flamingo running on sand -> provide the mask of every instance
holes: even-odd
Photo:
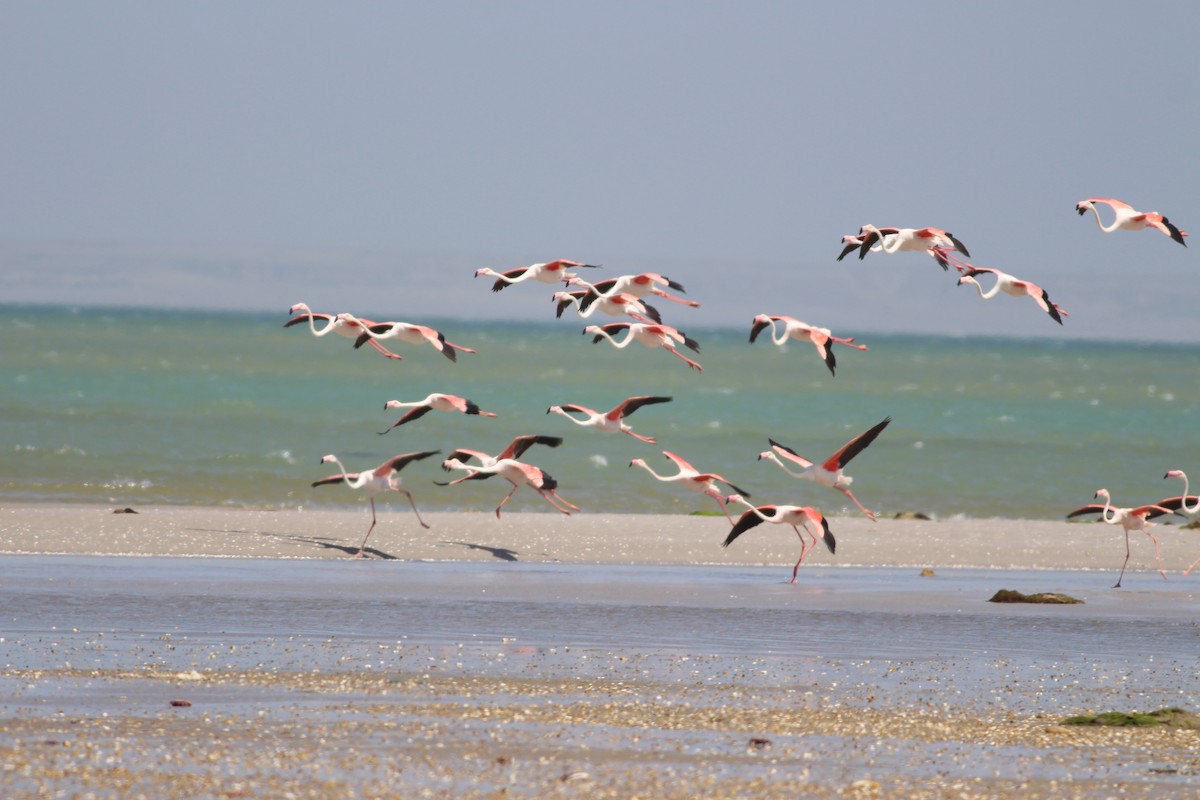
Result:
[[[1054,320],[1062,326],[1062,317],[1070,315],[1049,298],[1047,292],[1039,286],[1031,282],[1019,279],[1010,274],[994,269],[970,266],[958,280],[958,285],[968,284],[974,285],[982,299],[989,300],[1002,291],[1006,294],[1015,297],[1029,296]],[[981,274],[991,274],[996,278],[996,282],[986,293],[975,277]]]
[[[537,263],[499,273],[487,267],[476,270],[475,277],[483,275],[497,278],[492,287],[492,292],[499,292],[511,284],[532,280],[544,283],[555,283],[566,280],[574,274],[567,272],[567,268],[597,268],[601,266],[564,259],[560,259],[548,262]]]
[[[495,413],[482,411],[477,404],[466,398],[455,395],[439,393],[432,393],[423,400],[415,402],[402,402],[398,400],[390,400],[385,403],[385,409],[400,408],[407,408],[411,409],[384,431],[380,432],[381,436],[393,429],[419,418],[432,410],[461,413],[489,417],[496,417]]]
[[[648,396],[636,396],[628,398],[607,412],[602,412],[577,404],[552,405],[547,410],[546,414],[555,413],[561,415],[578,425],[595,428],[603,432],[611,433],[622,432],[642,441],[652,444],[656,443],[656,438],[636,434],[624,420],[643,406],[668,402],[672,401],[672,397]],[[585,415],[586,419],[578,419],[572,416],[572,412]]]
[[[1124,530],[1126,554],[1119,576],[1114,588],[1119,588],[1130,556],[1129,533],[1136,530],[1144,532],[1153,542],[1160,573],[1165,581],[1166,577],[1160,557],[1158,540],[1148,529],[1153,526],[1149,520],[1162,515],[1171,513],[1170,509],[1157,505],[1145,505],[1133,508],[1119,507],[1112,507],[1109,491],[1103,488],[1096,491],[1095,498],[1104,498],[1104,505],[1089,504],[1076,509],[1067,514],[1068,519],[1088,514],[1099,513],[1101,521],[1112,525],[1120,524]]]
[[[501,510],[518,488],[523,484],[531,487],[557,509],[567,515],[581,509],[562,498],[557,492],[558,482],[550,475],[537,467],[511,458],[500,459],[488,466],[469,465],[454,457],[443,462],[443,468],[465,470],[468,474],[442,485],[455,485],[467,480],[481,479],[495,475],[499,475],[509,481],[513,487],[500,503],[494,511],[498,519],[501,515]]]
[[[305,303],[297,303],[290,308],[289,313],[295,315],[285,323],[283,327],[289,327],[307,322],[313,335],[319,337],[332,333],[356,340],[363,334],[366,325],[375,324],[368,320],[362,319],[346,313],[342,313],[334,315],[313,313]],[[402,356],[390,351],[374,340],[371,340],[372,348],[389,359],[401,360]],[[328,323],[318,331],[315,324],[316,319],[324,320]]]
[[[618,293],[611,295],[599,296],[587,288],[582,290],[555,292],[551,299],[557,303],[556,318],[561,318],[564,311],[569,305],[574,304],[581,318],[588,318],[598,310],[612,317],[629,316],[638,321],[649,323],[661,323],[661,316],[657,309],[629,293]]]
[[[821,463],[817,464],[801,456],[792,449],[769,438],[772,449],[759,454],[758,460],[771,460],[791,476],[800,479],[811,480],[821,485],[838,490],[851,500],[870,520],[876,521],[875,515],[858,501],[849,489],[853,479],[843,472],[845,466],[857,455],[870,445],[891,421],[890,416],[849,441]],[[803,468],[801,472],[794,472],[781,461],[780,456]]]
[[[551,447],[557,447],[563,443],[562,437],[543,435],[523,435],[514,438],[499,454],[493,456],[480,451],[464,448],[458,448],[448,455],[447,461],[456,461],[468,470],[476,467],[464,463],[465,459],[473,457],[479,461],[482,466],[489,467],[504,459],[519,459],[528,448],[535,444],[539,444]],[[443,468],[447,470],[452,469],[443,463]],[[483,479],[490,476],[482,475],[478,478]]]
[[[420,524],[425,528],[430,528],[421,518],[410,492],[400,487],[401,481],[400,471],[412,461],[423,459],[436,454],[437,450],[409,453],[395,456],[372,470],[360,473],[347,473],[339,459],[333,454],[325,455],[319,463],[334,462],[342,472],[313,482],[312,487],[342,483],[353,489],[361,489],[367,492],[370,500],[372,522],[355,557],[364,557],[366,543],[376,524],[375,495],[385,491],[398,491],[406,496]]]
[[[1106,234],[1119,230],[1142,230],[1153,227],[1185,247],[1186,243],[1184,239],[1188,234],[1180,230],[1161,214],[1156,212],[1140,212],[1124,202],[1110,198],[1091,198],[1078,202],[1075,209],[1081,217],[1089,210],[1093,212],[1099,229]],[[1114,221],[1108,226],[1102,224],[1096,203],[1106,204],[1112,208],[1115,214]]]
[[[837,343],[859,350],[869,350],[867,346],[854,343],[854,337],[842,338],[833,336],[829,329],[812,326],[789,316],[758,314],[753,321],[749,340],[752,344],[764,329],[770,328],[772,341],[777,345],[784,346],[790,338],[802,341],[810,341],[826,364],[831,374],[835,374],[836,362],[832,344]],[[776,322],[783,322],[783,332],[777,332]]]
[[[358,337],[354,345],[356,349],[368,343],[376,347],[379,340],[396,338],[411,344],[419,344],[428,343],[450,360],[456,362],[456,351],[474,354],[476,350],[447,341],[442,333],[431,327],[412,323],[391,321],[378,323],[359,320],[363,325],[363,331]]]
[[[697,353],[700,349],[698,343],[682,332],[670,326],[662,324],[630,323],[619,322],[598,326],[588,326],[583,330],[583,334],[594,334],[593,344],[605,339],[620,350],[635,340],[648,348],[661,348],[687,362],[690,368],[702,372],[703,368],[699,363],[685,356],[676,349],[676,343],[680,343]],[[623,330],[627,330],[628,334],[624,339],[618,342],[613,335]]]
[[[680,292],[686,291],[681,284],[657,273],[642,273],[625,275],[590,283],[575,275],[566,281],[567,285],[578,285],[591,290],[595,296],[589,295],[582,304],[584,308],[594,300],[596,296],[609,296],[621,293],[627,293],[639,298],[643,298],[652,294],[661,298],[695,308],[700,306],[699,302],[678,297],[670,294],[657,287],[662,285]]]
[[[730,495],[730,502],[739,502],[748,507],[735,524],[722,544],[726,548],[744,532],[764,522],[792,525],[801,542],[801,553],[795,565],[790,583],[796,584],[799,566],[818,541],[816,533],[809,527],[809,523],[820,527],[822,531],[822,539],[831,553],[835,553],[836,541],[826,518],[817,510],[809,506],[777,505],[772,504],[757,506],[752,505],[739,495]],[[802,526],[812,539],[811,543],[806,543],[799,526]]]
[[[1163,499],[1158,502],[1157,506],[1169,509],[1178,515],[1185,517],[1190,525],[1195,525],[1200,519],[1200,496],[1188,496],[1188,478],[1185,472],[1181,470],[1169,470],[1163,478],[1179,478],[1184,481],[1183,495]],[[1181,573],[1186,577],[1200,562],[1200,557]]]
[[[720,475],[713,473],[702,473],[685,460],[673,453],[665,450],[661,452],[677,466],[678,472],[674,475],[661,475],[657,473],[640,458],[632,459],[629,465],[642,467],[656,479],[661,482],[678,483],[688,489],[705,495],[714,499],[732,525],[734,521],[725,507],[729,499],[715,486],[717,482],[723,483],[739,495],[750,496],[749,494]]]
[[[862,240],[859,250],[860,261],[878,244],[883,253],[891,254],[903,251],[926,252],[946,271],[953,262],[957,268],[962,269],[960,260],[951,255],[951,251],[957,251],[969,258],[970,254],[966,248],[956,237],[942,229],[930,227],[920,228],[880,228],[867,224],[860,228],[859,235]]]

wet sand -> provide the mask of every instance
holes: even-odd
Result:
[[[1125,548],[1121,532],[1108,526],[1048,522],[832,520],[839,550],[815,549],[790,585],[797,540],[789,528],[760,526],[723,550],[724,518],[533,514],[430,514],[426,531],[408,514],[382,512],[366,559],[351,559],[370,518],[365,509],[321,512],[159,508],[114,515],[109,507],[0,508],[0,608],[4,609],[0,794],[6,797],[826,797],[1200,797],[1200,732],[1178,730],[1085,728],[1061,724],[1074,713],[1200,706],[1200,630],[1195,623],[1200,575],[1179,576],[1200,546],[1197,532],[1159,526],[1169,581],[1156,574],[1150,542],[1139,533],[1122,590],[1111,588]],[[1000,605],[986,602],[1000,588],[1065,592],[1086,601],[1074,606]]]

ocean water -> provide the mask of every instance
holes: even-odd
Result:
[[[1200,345],[1077,342],[1045,337],[1014,339],[861,335],[867,353],[839,347],[836,378],[807,343],[748,342],[749,329],[687,327],[685,310],[671,318],[701,344],[702,375],[662,350],[593,344],[577,318],[526,324],[416,318],[441,329],[451,341],[477,349],[452,363],[430,347],[391,343],[405,360],[391,361],[335,335],[315,339],[305,327],[282,328],[287,314],[6,306],[0,319],[0,502],[217,505],[239,507],[362,507],[366,500],[342,486],[309,486],[332,471],[318,460],[336,453],[351,471],[373,468],[394,454],[465,447],[496,453],[518,434],[541,433],[564,436],[561,448],[533,448],[524,457],[558,479],[560,494],[587,512],[716,512],[713,501],[628,466],[638,456],[662,473],[673,473],[664,448],[741,486],[757,501],[814,505],[829,515],[858,513],[839,492],[794,479],[758,456],[773,438],[818,461],[888,415],[891,426],[848,467],[858,499],[882,515],[912,510],[938,517],[1056,519],[1107,487],[1120,505],[1142,504],[1180,493],[1180,481],[1162,479],[1168,468],[1190,471],[1200,485]],[[439,487],[448,477],[435,457],[406,467],[403,481],[422,510],[491,510],[510,487],[499,479]],[[577,426],[545,411],[550,404],[577,403],[605,411],[629,395],[671,395],[673,402],[643,408],[627,420],[637,432],[658,437],[657,445]],[[387,400],[417,401],[433,391],[465,395],[496,418],[434,412],[380,436],[403,412],[383,409]],[[505,509],[555,513],[539,496],[522,488]],[[409,513],[403,496],[378,500],[381,512]]]

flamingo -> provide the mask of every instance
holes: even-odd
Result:
[[[1186,243],[1184,239],[1188,234],[1180,230],[1164,216],[1156,212],[1140,212],[1124,202],[1110,198],[1091,198],[1078,202],[1075,209],[1081,217],[1089,210],[1093,212],[1098,226],[1102,232],[1109,233],[1119,230],[1128,230],[1135,231],[1153,227],[1185,247]],[[1115,213],[1114,221],[1108,227],[1102,224],[1096,203],[1107,204]]]
[[[450,360],[456,363],[456,351],[474,354],[476,350],[447,341],[442,333],[429,326],[393,321],[376,323],[359,320],[365,324],[354,345],[356,349],[368,343],[376,347],[378,340],[396,338],[411,344],[419,344],[428,343]]]
[[[749,340],[752,344],[764,329],[770,328],[772,341],[777,345],[785,345],[788,339],[805,340],[812,342],[818,353],[825,362],[831,374],[835,374],[836,360],[831,343],[838,343],[863,351],[868,350],[868,346],[856,344],[854,337],[842,338],[833,336],[829,329],[812,326],[789,316],[758,314],[753,321]],[[776,322],[783,322],[783,333],[777,333]]]
[[[437,450],[396,455],[374,469],[367,472],[357,473],[348,473],[336,455],[330,454],[324,456],[319,463],[335,462],[341,472],[313,482],[313,487],[344,482],[349,488],[365,490],[369,495],[372,516],[372,522],[355,557],[364,557],[365,545],[376,523],[375,494],[386,491],[398,491],[406,496],[420,524],[426,529],[430,527],[421,518],[410,492],[400,487],[401,481],[400,471],[411,462],[429,457],[439,452]]]
[[[689,367],[702,373],[703,369],[699,363],[685,356],[676,349],[676,342],[680,343],[697,353],[700,349],[698,343],[679,330],[664,324],[631,323],[620,322],[606,324],[602,326],[588,326],[583,330],[583,334],[594,334],[593,344],[605,339],[620,350],[635,340],[649,348],[662,348],[688,363]],[[612,335],[626,329],[629,334],[619,342]]]
[[[411,409],[379,435],[387,434],[392,429],[417,419],[432,410],[448,412],[458,412],[470,415],[476,415],[488,417],[496,417],[495,413],[482,411],[477,404],[466,398],[455,395],[439,393],[431,393],[425,399],[415,402],[402,402],[398,400],[390,400],[385,403],[385,409],[400,408],[407,408]]]
[[[560,318],[567,307],[574,303],[581,318],[588,318],[598,310],[610,316],[629,316],[641,322],[654,323],[661,323],[661,315],[653,306],[643,303],[640,299],[629,293],[620,293],[602,296],[598,296],[590,290],[562,291],[553,294],[552,299],[557,303],[556,318]]]
[[[891,416],[850,440],[819,465],[801,456],[792,449],[769,438],[772,449],[759,454],[758,460],[771,460],[791,476],[800,479],[811,480],[821,485],[838,490],[851,500],[870,520],[876,521],[875,515],[858,501],[849,489],[853,479],[843,472],[846,465],[857,455],[870,445],[891,421]],[[803,468],[801,472],[794,472],[780,460],[781,456]]]
[[[313,313],[305,303],[298,303],[289,308],[289,313],[295,315],[285,323],[284,328],[307,322],[313,335],[318,337],[333,333],[349,338],[356,339],[363,333],[366,325],[375,324],[368,320],[358,318],[350,314],[342,313],[335,315]],[[376,341],[371,340],[372,348],[389,359],[402,360],[402,356],[390,351]],[[324,320],[328,323],[318,331],[314,319]]]
[[[674,453],[665,450],[661,452],[678,467],[678,472],[674,475],[661,475],[657,473],[640,458],[631,459],[629,466],[640,466],[660,482],[679,483],[690,490],[706,495],[714,499],[731,524],[735,522],[725,507],[728,500],[716,486],[717,482],[723,483],[739,495],[750,496],[749,494],[717,473],[702,473],[685,460]]]
[[[595,265],[564,259],[560,259],[548,262],[537,263],[499,273],[487,267],[476,270],[475,277],[483,275],[497,278],[492,287],[492,292],[499,292],[509,285],[529,280],[534,280],[545,283],[556,283],[565,280],[573,274],[568,272],[566,268],[597,268],[602,265]]]
[[[1149,520],[1162,515],[1171,513],[1170,509],[1157,505],[1145,505],[1133,508],[1112,507],[1109,491],[1103,488],[1096,491],[1095,498],[1104,498],[1104,505],[1090,504],[1076,509],[1067,514],[1068,519],[1086,514],[1099,513],[1101,521],[1112,525],[1120,524],[1124,530],[1126,549],[1126,555],[1117,581],[1113,588],[1120,588],[1122,578],[1130,556],[1129,533],[1136,530],[1142,531],[1153,541],[1160,574],[1166,579],[1159,552],[1158,540],[1148,529],[1153,526]]]
[[[628,398],[607,412],[603,413],[578,404],[551,405],[547,410],[546,414],[555,413],[561,415],[578,425],[595,428],[600,431],[609,433],[620,432],[626,433],[638,440],[652,444],[656,443],[656,438],[636,434],[624,420],[643,406],[668,402],[672,401],[672,397],[648,396],[637,396]],[[572,412],[583,414],[586,418],[581,420],[571,416]]]
[[[491,465],[481,466],[469,465],[456,458],[444,460],[443,465],[445,469],[466,470],[468,474],[442,485],[455,485],[467,480],[482,479],[495,475],[499,475],[509,481],[513,487],[500,503],[495,510],[496,517],[500,518],[502,508],[521,485],[527,485],[535,490],[557,509],[567,515],[580,509],[557,494],[558,482],[546,472],[535,466],[519,461],[514,458],[501,458]]]
[[[457,460],[460,464],[465,459],[474,457],[485,467],[493,466],[502,459],[517,459],[530,447],[535,444],[539,444],[551,447],[557,447],[563,443],[562,437],[543,435],[523,435],[514,438],[500,453],[494,456],[480,451],[463,448],[459,448],[450,453],[447,460]],[[448,471],[451,467],[442,467]],[[480,476],[481,479],[490,476]]]
[[[792,526],[801,542],[801,552],[793,570],[793,575],[790,583],[796,584],[799,566],[818,541],[818,537],[809,526],[809,523],[819,526],[823,531],[822,539],[831,553],[835,553],[836,541],[826,518],[817,510],[809,506],[777,505],[772,504],[757,506],[752,505],[739,495],[735,494],[729,497],[731,502],[739,502],[748,507],[735,524],[722,544],[726,548],[744,532],[764,522],[776,524],[788,524]],[[812,539],[811,544],[806,544],[799,526],[802,526]]]
[[[1069,316],[1066,311],[1050,300],[1046,291],[1034,283],[1017,278],[1000,270],[970,266],[958,280],[958,285],[968,284],[974,285],[982,299],[989,300],[1002,291],[1006,294],[1015,297],[1029,296],[1054,320],[1062,326],[1062,316]],[[981,274],[992,274],[996,279],[996,283],[986,293],[975,277]]]
[[[685,292],[684,287],[679,283],[657,273],[642,273],[625,275],[590,283],[575,275],[565,281],[569,285],[579,285],[591,290],[598,296],[609,296],[621,293],[631,294],[638,298],[643,298],[652,294],[659,297],[694,308],[701,306],[699,302],[674,296],[659,288],[658,285],[664,285],[676,291]],[[584,302],[583,307],[594,301],[595,297],[589,295]]]
[[[862,242],[859,248],[859,260],[864,259],[867,253],[878,243],[882,252],[890,254],[903,251],[927,252],[946,271],[953,262],[958,269],[962,268],[958,259],[950,255],[950,251],[957,250],[969,259],[970,253],[956,237],[944,230],[932,227],[918,228],[887,228],[881,229],[869,224],[861,227],[859,232]]]
[[[1194,524],[1200,520],[1200,496],[1188,496],[1189,487],[1187,474],[1181,470],[1170,470],[1164,475],[1164,479],[1173,477],[1182,479],[1184,483],[1183,494],[1179,496],[1167,498],[1159,501],[1156,505],[1160,507],[1171,509],[1174,513],[1189,519],[1189,524]],[[1186,577],[1200,562],[1200,557],[1182,573]]]

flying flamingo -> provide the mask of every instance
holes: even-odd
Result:
[[[910,228],[889,228],[881,229],[869,224],[861,227],[859,234],[862,239],[862,243],[859,248],[859,260],[864,259],[866,255],[878,243],[882,252],[889,254],[903,251],[926,252],[946,271],[953,262],[957,268],[961,269],[961,262],[949,253],[955,249],[969,258],[970,254],[966,248],[956,237],[942,229],[927,227],[918,229]]]
[[[1091,198],[1078,202],[1075,209],[1081,217],[1089,210],[1093,212],[1098,226],[1102,232],[1109,233],[1119,230],[1142,230],[1152,226],[1180,244],[1186,246],[1184,238],[1189,234],[1180,230],[1164,216],[1156,212],[1140,212],[1124,202],[1109,198]],[[1104,203],[1111,207],[1115,214],[1114,221],[1108,226],[1102,225],[1096,203]]]
[[[1006,294],[1015,297],[1029,296],[1055,321],[1062,326],[1062,316],[1069,316],[1066,311],[1050,300],[1046,291],[1034,283],[1019,279],[1000,270],[970,266],[958,280],[958,285],[968,284],[974,285],[982,299],[989,300],[1002,291]],[[992,274],[996,279],[996,283],[986,293],[975,277],[981,274]]]
[[[551,447],[557,447],[563,443],[562,437],[543,435],[523,435],[514,438],[499,454],[493,456],[480,451],[463,448],[459,448],[450,453],[447,460],[455,460],[462,464],[466,458],[476,458],[482,466],[489,467],[504,459],[519,459],[527,449],[535,444],[539,444]],[[474,469],[473,465],[463,465],[467,468]],[[478,476],[482,479],[491,476]],[[443,465],[443,469],[452,469]]]
[[[624,275],[599,281],[593,284],[575,276],[565,281],[569,285],[578,285],[591,290],[597,296],[609,296],[621,293],[627,293],[639,298],[643,298],[652,294],[658,297],[695,308],[700,306],[699,302],[678,297],[670,294],[657,287],[662,285],[680,292],[686,291],[681,284],[657,273],[641,273]],[[584,308],[596,298],[590,294],[583,302]]]
[[[1164,478],[1178,477],[1184,481],[1183,495],[1160,500],[1156,506],[1170,509],[1176,514],[1183,516],[1189,520],[1189,524],[1193,524],[1200,520],[1200,496],[1188,496],[1189,487],[1187,474],[1181,470],[1170,470],[1165,474]],[[1182,573],[1186,577],[1200,562],[1200,557]]]
[[[484,275],[497,278],[492,288],[492,292],[499,292],[511,284],[522,282],[528,280],[534,280],[544,283],[555,283],[566,280],[574,274],[567,272],[567,268],[597,268],[602,265],[595,265],[564,259],[559,259],[553,261],[533,264],[499,273],[489,268],[478,269],[475,273],[475,278]]]
[[[858,501],[848,488],[854,479],[844,474],[843,469],[852,459],[870,445],[891,421],[890,416],[849,441],[819,465],[801,456],[791,449],[769,438],[772,450],[759,453],[758,460],[766,459],[773,461],[788,474],[799,479],[811,480],[823,486],[833,488],[841,492],[847,497],[872,521],[876,520],[875,515]],[[801,472],[794,472],[780,460],[780,456],[803,468]]]
[[[725,507],[728,500],[716,486],[717,482],[723,483],[739,495],[750,496],[749,494],[716,473],[702,473],[685,460],[673,453],[663,450],[663,454],[677,466],[678,472],[674,475],[661,475],[657,473],[640,458],[632,459],[629,465],[642,467],[660,482],[679,483],[688,489],[705,495],[714,499],[732,525],[734,521]]]
[[[476,350],[447,341],[442,333],[431,327],[412,323],[391,321],[377,323],[360,320],[363,328],[353,347],[358,348],[369,342],[373,347],[377,346],[378,340],[396,338],[411,344],[419,344],[428,343],[450,360],[456,362],[456,350],[473,354]]]
[[[313,313],[305,303],[297,303],[290,308],[289,313],[295,315],[285,323],[283,327],[289,327],[307,322],[313,335],[318,337],[333,333],[352,339],[358,339],[367,325],[374,324],[369,320],[358,318],[350,314],[342,313],[335,315]],[[389,359],[401,360],[402,356],[392,352],[371,339],[372,348]],[[314,319],[324,320],[328,323],[318,331]]]
[[[557,303],[556,318],[560,318],[567,307],[574,303],[581,318],[587,318],[599,310],[610,316],[629,316],[641,322],[654,323],[661,323],[661,315],[655,308],[629,293],[619,293],[611,295],[599,296],[589,290],[583,290],[555,292],[551,299]]]
[[[690,367],[702,373],[703,369],[699,363],[685,356],[676,349],[676,342],[680,343],[697,353],[700,349],[698,343],[679,330],[664,324],[630,323],[619,322],[598,326],[589,326],[584,329],[583,334],[594,334],[593,343],[606,339],[617,348],[621,349],[636,341],[649,348],[661,348],[687,362]],[[629,334],[619,342],[612,335],[626,329]]]
[[[552,405],[547,410],[546,414],[555,413],[561,415],[578,425],[595,428],[603,432],[623,432],[641,441],[652,444],[656,443],[656,438],[636,434],[624,420],[643,406],[668,402],[672,401],[672,397],[646,396],[636,396],[628,398],[607,412],[602,412],[577,404]],[[586,418],[581,420],[571,416],[572,412],[583,414]]]
[[[866,237],[861,227],[858,234],[847,234],[842,237],[843,249],[836,260],[840,262],[849,254],[861,248]],[[868,246],[870,251],[877,252],[883,250],[883,242],[890,242],[890,237],[894,237],[898,233],[899,228],[888,227],[877,229],[879,235],[875,237],[873,244]]]
[[[744,532],[764,522],[792,525],[801,542],[801,550],[799,558],[794,567],[791,583],[796,584],[799,566],[818,541],[818,537],[809,526],[809,522],[820,527],[823,533],[822,538],[831,553],[835,552],[836,542],[827,520],[821,513],[812,507],[802,506],[769,504],[755,507],[739,495],[730,495],[730,502],[739,502],[748,507],[735,524],[722,544],[726,548]],[[813,540],[807,545],[799,526],[803,526]]]
[[[432,410],[448,412],[458,412],[470,415],[476,415],[488,417],[496,417],[495,413],[482,411],[477,404],[466,398],[450,394],[432,393],[423,400],[415,402],[402,402],[398,400],[390,400],[385,403],[385,409],[398,408],[407,408],[411,409],[379,435],[387,434],[392,429],[417,419]]]
[[[349,488],[365,490],[369,496],[372,515],[372,522],[355,557],[363,557],[367,540],[376,524],[375,495],[385,491],[398,491],[406,496],[420,524],[425,528],[430,528],[421,518],[410,491],[400,488],[401,480],[400,471],[412,461],[423,459],[435,454],[439,451],[428,451],[396,455],[371,471],[359,473],[347,473],[339,459],[333,454],[325,455],[319,463],[334,462],[342,472],[313,482],[313,487],[344,482]]]
[[[1144,532],[1153,542],[1160,573],[1165,581],[1166,575],[1160,558],[1158,539],[1148,530],[1153,525],[1149,520],[1162,515],[1171,513],[1170,509],[1155,505],[1146,505],[1133,508],[1112,507],[1108,490],[1103,488],[1096,491],[1095,498],[1104,497],[1104,505],[1090,504],[1076,509],[1067,514],[1067,519],[1088,514],[1099,513],[1101,521],[1110,524],[1120,524],[1124,530],[1126,549],[1126,555],[1117,581],[1113,588],[1119,588],[1130,556],[1129,533],[1136,530]]]
[[[557,492],[558,482],[550,475],[537,467],[511,458],[503,458],[488,466],[478,466],[466,464],[460,460],[452,458],[443,461],[443,468],[465,470],[468,474],[442,485],[455,485],[467,480],[481,479],[495,475],[499,475],[509,481],[513,487],[496,508],[495,513],[499,519],[503,507],[522,483],[534,489],[558,510],[567,515],[581,509],[562,498]]]
[[[863,351],[868,350],[868,346],[856,344],[854,337],[842,338],[833,336],[829,329],[812,326],[789,316],[758,314],[753,321],[749,340],[752,344],[764,329],[770,328],[772,341],[777,345],[784,346],[789,339],[812,342],[819,354],[825,362],[831,374],[835,374],[836,362],[832,344],[839,343]],[[777,322],[783,322],[783,329],[780,334],[775,326]]]

